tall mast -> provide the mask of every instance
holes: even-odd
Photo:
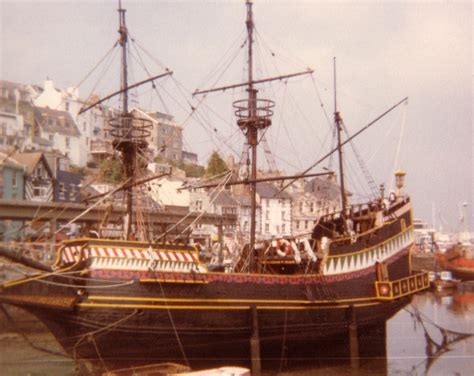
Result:
[[[345,189],[344,174],[343,161],[342,142],[341,138],[342,128],[342,119],[338,111],[337,106],[337,96],[336,73],[336,59],[335,56],[333,60],[334,70],[334,120],[337,131],[337,138],[338,144],[337,146],[339,162],[340,187],[341,193],[342,218],[345,219],[347,203],[347,198]],[[345,229],[345,220],[343,225]]]
[[[252,157],[251,162],[251,179],[252,183],[250,184],[251,202],[251,206],[250,241],[250,249],[253,253],[255,244],[256,224],[256,194],[257,160],[258,129],[254,123],[250,122],[249,121],[247,131],[247,140],[248,144],[251,148],[251,153]],[[246,23],[248,35],[248,103],[249,119],[256,119],[256,109],[257,91],[253,86],[253,21],[252,4],[251,0],[246,0],[247,12],[247,18]],[[250,271],[255,271],[255,258],[251,257]]]
[[[273,108],[275,104],[272,100],[257,98],[257,91],[254,86],[261,83],[285,79],[298,76],[305,74],[311,74],[314,70],[308,69],[303,72],[257,80],[253,80],[253,36],[254,26],[252,8],[252,0],[246,0],[247,14],[246,20],[248,49],[248,80],[247,82],[204,90],[196,90],[193,95],[199,95],[217,91],[221,91],[246,86],[248,94],[247,99],[238,100],[233,103],[234,113],[237,118],[237,124],[247,138],[247,143],[251,149],[251,169],[249,182],[251,197],[250,242],[249,246],[253,256],[250,259],[249,270],[252,272],[258,271],[260,263],[256,264],[256,258],[254,254],[256,226],[256,197],[257,175],[257,157],[258,131],[268,128],[271,124],[271,118],[273,114]]]
[[[122,49],[121,72],[122,106],[122,118],[121,116],[122,128],[125,132],[123,135],[125,138],[122,150],[122,155],[126,176],[130,183],[133,184],[134,177],[134,173],[135,149],[133,143],[130,139],[131,135],[131,129],[132,125],[130,116],[128,112],[128,80],[127,57],[127,30],[125,20],[125,14],[126,10],[122,8],[121,0],[119,2],[119,30],[120,38],[119,42]],[[125,239],[131,238],[133,219],[133,186],[129,186],[125,191],[126,198],[127,226],[125,230]]]
[[[127,89],[128,85],[127,57],[127,30],[125,20],[125,14],[126,10],[122,8],[121,4],[121,0],[119,0],[119,10],[118,8],[119,16],[119,30],[120,38],[119,43],[122,49],[121,82],[121,89],[123,93],[122,100],[122,106],[123,114],[128,114],[128,93]]]

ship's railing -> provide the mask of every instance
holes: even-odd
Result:
[[[420,291],[427,289],[430,285],[429,277],[427,272],[423,272],[415,275],[404,278],[398,280],[390,281],[376,281],[375,283],[376,295],[378,299],[383,300],[391,300],[399,298],[404,296],[413,294]]]

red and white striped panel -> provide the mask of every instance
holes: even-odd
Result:
[[[64,263],[71,263],[76,262],[79,258],[81,246],[68,246],[68,247],[64,247],[61,253],[61,258]]]
[[[161,261],[175,261],[195,263],[198,262],[197,255],[193,252],[184,251],[164,250],[137,249],[129,248],[104,247],[91,247],[85,250],[85,258],[96,257],[118,258],[133,259],[154,260]]]

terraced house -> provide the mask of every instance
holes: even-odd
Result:
[[[8,154],[0,152],[0,199],[23,200],[24,198],[24,183],[26,170],[24,166],[9,156]],[[2,220],[4,221],[0,221],[0,239],[4,241],[13,240],[22,236],[22,232],[21,229],[24,222],[21,221]]]

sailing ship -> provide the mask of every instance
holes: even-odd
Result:
[[[413,294],[429,287],[428,274],[412,274],[409,255],[414,245],[412,206],[409,197],[401,191],[404,173],[398,172],[400,192],[387,198],[381,193],[379,198],[363,204],[349,205],[346,198],[341,160],[340,176],[342,209],[318,218],[310,237],[288,237],[261,242],[255,239],[256,186],[263,179],[257,179],[257,146],[260,133],[271,125],[273,101],[258,98],[256,86],[264,80],[254,80],[252,73],[253,12],[251,0],[246,0],[249,62],[247,89],[248,98],[235,102],[237,123],[247,137],[252,156],[250,176],[243,182],[250,186],[252,212],[249,243],[242,249],[239,260],[232,269],[213,271],[202,261],[195,245],[177,245],[151,240],[133,240],[135,219],[133,211],[133,190],[136,185],[135,169],[137,152],[146,148],[146,135],[149,130],[146,120],[132,117],[128,111],[126,57],[127,30],[125,24],[125,10],[120,6],[120,43],[124,52],[122,77],[123,111],[111,124],[115,149],[121,152],[127,180],[119,187],[127,197],[127,216],[123,240],[100,238],[82,238],[65,241],[59,250],[53,270],[4,283],[0,291],[0,302],[14,305],[29,311],[43,322],[67,352],[75,358],[88,360],[102,367],[139,365],[170,359],[189,362],[212,359],[227,363],[235,358],[255,358],[275,346],[281,353],[281,348],[292,341],[315,341],[347,335],[350,325],[356,325],[362,331],[382,325],[410,301]],[[338,154],[342,156],[341,116],[335,108],[334,119],[338,133]]]

